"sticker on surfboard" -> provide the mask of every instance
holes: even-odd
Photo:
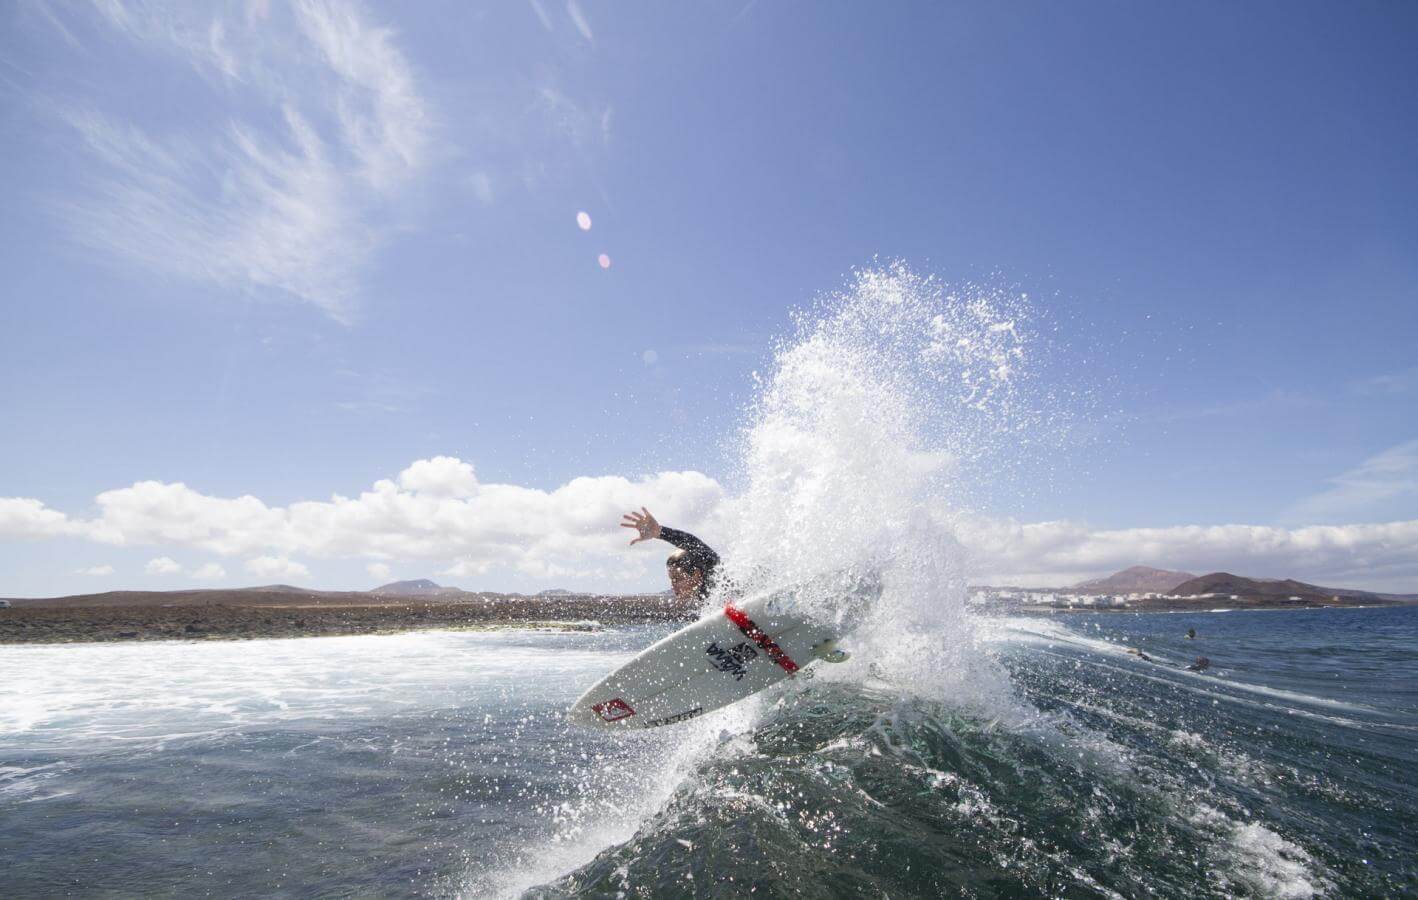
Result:
[[[614,698],[608,701],[592,706],[592,710],[605,722],[616,722],[634,715],[635,711],[623,700],[619,698]]]

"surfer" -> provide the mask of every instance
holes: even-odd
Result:
[[[641,511],[627,513],[620,526],[635,529],[639,535],[630,542],[632,546],[640,541],[663,539],[677,548],[667,559],[666,564],[673,594],[679,600],[704,599],[713,587],[715,573],[720,561],[718,554],[695,536],[684,531],[662,526],[646,508],[642,507]]]

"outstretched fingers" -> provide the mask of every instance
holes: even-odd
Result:
[[[623,521],[619,524],[623,527],[636,529],[639,533],[638,537],[631,541],[632,545],[644,540],[650,540],[658,530],[657,524],[647,508],[642,506],[641,512],[631,512],[623,515]]]
[[[643,522],[636,513],[630,513],[623,516],[624,521],[620,522],[620,527],[630,528],[640,532]],[[633,545],[645,539],[643,534],[631,540],[629,545]]]

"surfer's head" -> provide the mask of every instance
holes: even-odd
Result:
[[[702,595],[705,582],[705,573],[693,556],[683,549],[678,549],[668,557],[666,563],[673,594],[679,599],[686,600]]]

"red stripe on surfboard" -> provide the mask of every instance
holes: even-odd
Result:
[[[725,614],[740,630],[743,634],[752,640],[778,665],[790,674],[794,673],[799,667],[787,654],[742,611],[728,603],[724,610]]]

